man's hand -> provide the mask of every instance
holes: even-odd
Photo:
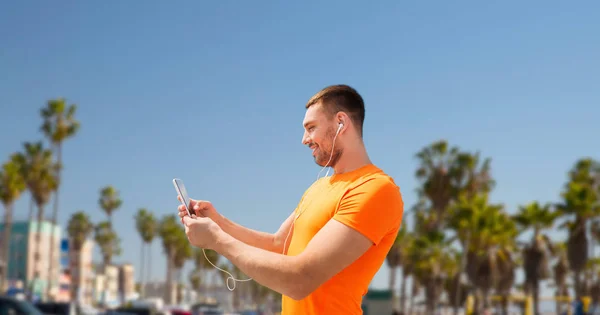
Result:
[[[216,222],[218,222],[219,214],[210,201],[206,201],[200,200],[195,200],[190,198],[190,205],[188,205],[190,209],[190,213],[199,217],[207,217],[211,219]],[[181,219],[183,224],[183,217],[187,216],[188,214],[184,205],[180,205],[178,208],[178,214]],[[178,196],[178,201],[182,202],[181,196]]]
[[[213,221],[210,218],[192,217],[186,215],[182,219],[185,227],[185,231],[188,239],[193,246],[206,249],[215,249],[217,242],[218,235],[222,232],[221,228]]]
[[[273,252],[282,253],[285,239],[289,233],[295,213],[290,214],[288,218],[284,221],[277,232],[273,234],[249,229],[231,221],[217,211],[210,201],[190,199],[190,211],[192,216],[203,217],[209,218],[219,225],[224,232],[241,241],[249,245]],[[183,217],[189,216],[183,204],[178,207],[178,214],[183,224]],[[178,195],[178,201],[183,200]]]

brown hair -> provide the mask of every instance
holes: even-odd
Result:
[[[365,108],[363,99],[359,93],[353,88],[347,85],[332,85],[323,89],[316,94],[307,102],[306,109],[320,102],[325,110],[332,116],[341,111],[346,113],[357,127],[359,133],[362,137],[363,131],[363,127],[365,115]]]

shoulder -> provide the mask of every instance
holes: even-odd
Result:
[[[369,238],[374,244],[378,244],[384,236],[393,231],[398,230],[402,221],[404,207],[402,197],[398,186],[391,177],[382,172],[370,172],[354,179],[349,185],[341,199],[337,211],[332,218],[353,228]]]
[[[357,195],[367,199],[381,199],[382,202],[386,202],[390,205],[398,205],[402,206],[403,203],[400,188],[395,182],[393,178],[381,170],[376,168],[376,171],[365,174],[354,181],[348,188],[344,197],[355,196]]]

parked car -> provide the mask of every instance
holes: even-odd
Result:
[[[45,315],[32,304],[30,302],[12,297],[1,296],[0,299],[0,314],[7,315]]]
[[[44,314],[49,315],[79,315],[78,308],[75,303],[65,302],[37,302],[33,305],[38,309]]]
[[[191,314],[194,315],[224,315],[224,311],[220,308],[218,304],[200,303],[196,304],[191,307]]]

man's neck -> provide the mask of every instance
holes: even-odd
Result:
[[[361,145],[350,146],[350,148],[345,148],[342,155],[333,168],[335,174],[341,174],[353,171],[367,165],[372,163],[366,151],[365,147],[361,143]]]

